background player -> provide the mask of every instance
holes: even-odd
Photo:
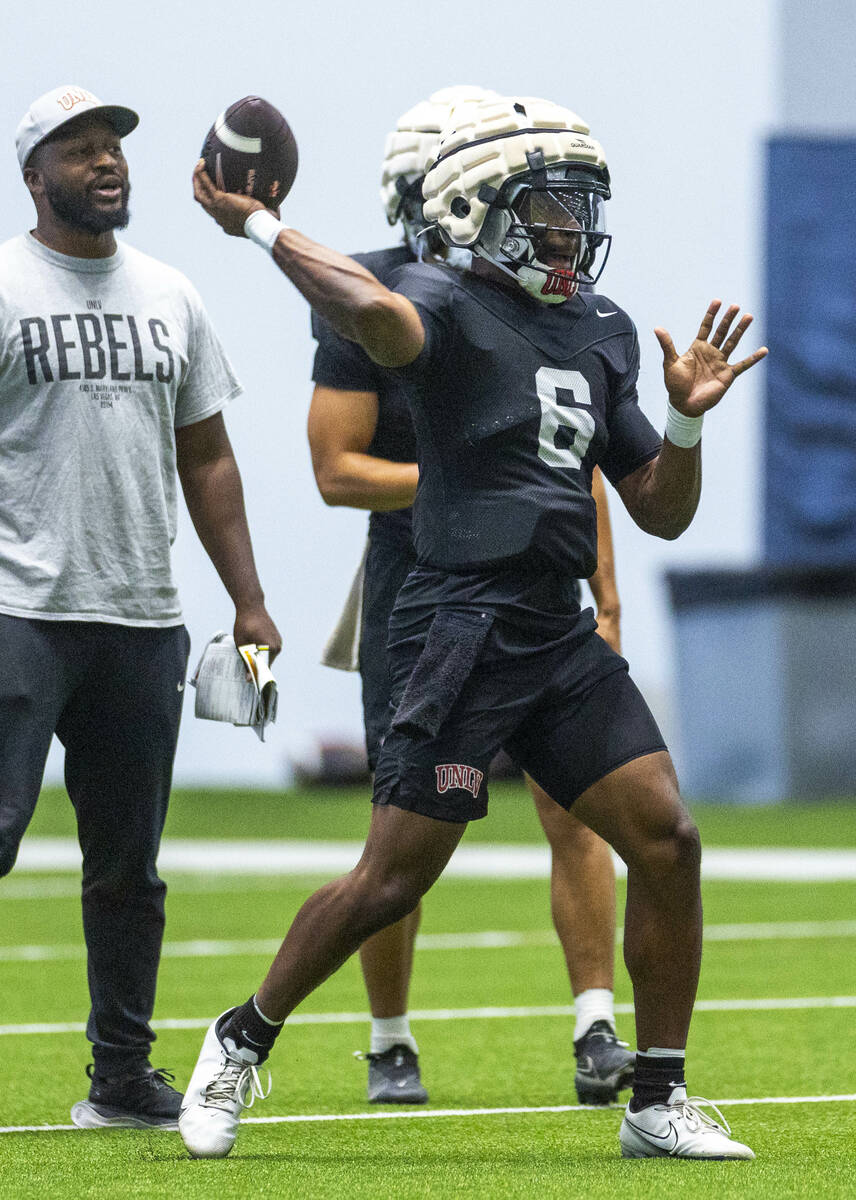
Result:
[[[312,326],[318,345],[313,371],[314,389],[307,427],[318,488],[327,503],[372,510],[361,586],[352,587],[349,605],[361,600],[361,611],[344,613],[340,628],[352,631],[350,645],[335,644],[335,655],[325,659],[329,665],[360,668],[368,760],[373,771],[390,718],[390,678],[386,660],[387,629],[396,594],[416,562],[410,514],[418,479],[415,436],[401,379],[377,366],[358,345],[343,338],[313,312]],[[576,818],[555,804],[532,779],[527,780],[552,851],[551,894],[553,918],[563,950],[575,999],[576,1090],[581,1103],[611,1103],[632,1080],[633,1056],[616,1037],[613,998],[615,923],[615,874],[609,846]],[[428,1100],[407,1013],[414,944],[421,917],[421,903],[407,916],[365,941],[359,952],[372,1015],[367,1095],[371,1102],[420,1103]],[[446,260],[448,248],[435,230],[425,230],[421,188],[425,170],[436,156],[438,138],[455,104],[498,95],[477,87],[446,88],[404,114],[387,140],[380,194],[390,226],[401,222],[405,244],[353,257],[386,284],[401,265],[424,258]],[[597,506],[598,569],[589,581],[597,607],[598,632],[620,654],[619,604],[613,566],[612,539],[605,489],[599,469],[594,468],[591,491]],[[458,251],[458,258],[468,265],[470,254]]]
[[[392,293],[357,264],[282,225],[257,202],[217,191],[199,163],[194,174],[195,196],[227,233],[256,240],[337,332],[362,344],[375,363],[402,370],[412,383],[411,402],[420,456],[414,528],[419,564],[395,601],[389,645],[396,713],[377,765],[371,828],[361,860],[350,874],[324,886],[304,903],[257,994],[210,1025],[178,1122],[185,1144],[195,1156],[223,1157],[234,1144],[240,1111],[286,1016],[373,933],[409,913],[442,872],[470,820],[485,815],[487,801],[486,770],[502,743],[554,798],[612,844],[629,868],[624,950],[634,989],[637,1050],[633,1091],[619,1134],[623,1156],[752,1159],[753,1152],[687,1097],[683,1060],[702,954],[699,834],[680,800],[674,770],[653,718],[627,673],[627,664],[594,634],[591,610],[580,612],[567,581],[591,574],[596,564],[594,507],[588,488],[591,465],[597,460],[639,525],[656,536],[674,539],[690,524],[700,497],[700,424],[737,378],[765,356],[766,348],[728,363],[753,318],[713,300],[688,351],[679,356],[667,331],[658,329],[669,401],[664,441],[637,407],[638,343],[631,320],[611,300],[576,292],[580,277],[596,282],[607,241],[601,220],[610,180],[602,150],[573,113],[542,101],[509,98],[461,106],[444,132],[439,157],[423,184],[426,217],[439,223],[447,242],[474,248],[473,270],[464,274],[419,264],[403,268]]]
[[[239,475],[220,411],[240,389],[196,292],[180,273],[117,241],[114,232],[128,224],[129,175],[120,140],[139,123],[136,112],[103,104],[86,89],[62,86],[36,100],[17,128],[18,161],[38,215],[35,229],[0,246],[0,454],[4,463],[0,511],[0,876],[10,872],[37,800],[53,732],[65,746],[65,777],[84,857],[82,902],[91,1008],[87,1029],[94,1061],[88,1099],[73,1106],[72,1117],[78,1126],[176,1127],[181,1095],[168,1085],[172,1076],[150,1067],[151,1016],[163,932],[165,888],[155,864],[168,801],[189,646],[169,563],[176,518],[176,467],[196,529],[235,605],[235,641],[268,643],[276,654],[281,640],[266,610],[253,559]]]

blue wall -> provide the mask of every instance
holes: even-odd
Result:
[[[764,555],[768,562],[780,564],[844,564],[856,562],[856,138],[782,137],[770,142],[768,161],[767,285],[768,364],[765,433]]]

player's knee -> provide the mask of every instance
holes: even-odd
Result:
[[[681,805],[668,825],[651,831],[651,835],[646,839],[642,856],[647,867],[661,876],[679,874],[684,877],[697,875],[700,869],[701,855],[701,843],[697,827]]]
[[[634,824],[629,846],[628,865],[662,877],[677,872],[686,877],[699,873],[701,857],[701,844],[698,829],[683,804],[675,784],[668,778],[658,781],[658,786],[650,788],[645,803],[640,806],[641,819]]]
[[[356,900],[356,907],[369,934],[401,920],[417,908],[423,892],[416,877],[402,872],[394,872],[378,877],[375,873],[367,874],[359,879]]]
[[[682,807],[675,823],[671,838],[675,865],[691,870],[700,869],[701,855],[701,842],[699,832],[695,823],[686,811]]]
[[[398,921],[410,914],[418,905],[422,895],[422,890],[414,877],[398,874],[386,880],[379,889],[378,900],[385,918],[391,918],[390,923]]]

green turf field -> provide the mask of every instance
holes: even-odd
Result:
[[[5,1197],[339,1197],[659,1197],[678,1191],[692,1197],[856,1197],[856,883],[707,882],[704,886],[708,939],[688,1058],[690,1088],[722,1104],[736,1136],[756,1149],[756,1163],[622,1162],[616,1149],[620,1110],[574,1110],[571,1001],[558,947],[551,935],[546,881],[443,879],[427,898],[411,998],[429,1110],[369,1107],[365,1102],[365,1067],[351,1052],[366,1048],[365,996],[353,961],[305,1002],[272,1056],[273,1093],[252,1111],[231,1157],[221,1163],[188,1161],[177,1133],[45,1131],[0,1133],[0,1196]],[[86,1093],[87,1042],[79,1030],[88,1013],[76,877],[68,872],[21,872],[0,883],[0,1127],[69,1124],[69,1106]],[[315,882],[306,878],[169,875],[168,925],[155,1020],[160,1030],[152,1061],[187,1080],[208,1020],[255,989],[288,922]],[[368,808],[363,793],[254,795],[176,795],[166,836],[356,839],[364,832]],[[771,809],[699,808],[695,813],[706,845],[856,848],[856,807],[833,804]],[[492,789],[492,817],[469,830],[468,841],[540,841],[531,806],[515,784]],[[73,832],[67,799],[48,792],[31,829],[35,837]],[[616,980],[620,1032],[632,1040],[629,984],[619,959]],[[499,944],[489,949],[472,944],[490,932]],[[570,1111],[532,1111],[570,1105]]]

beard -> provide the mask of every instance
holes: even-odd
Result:
[[[71,227],[93,234],[99,234],[115,229],[123,229],[128,225],[130,217],[128,206],[130,187],[129,181],[123,181],[121,205],[109,212],[99,208],[89,199],[87,194],[82,195],[45,180],[45,194],[55,215]]]

